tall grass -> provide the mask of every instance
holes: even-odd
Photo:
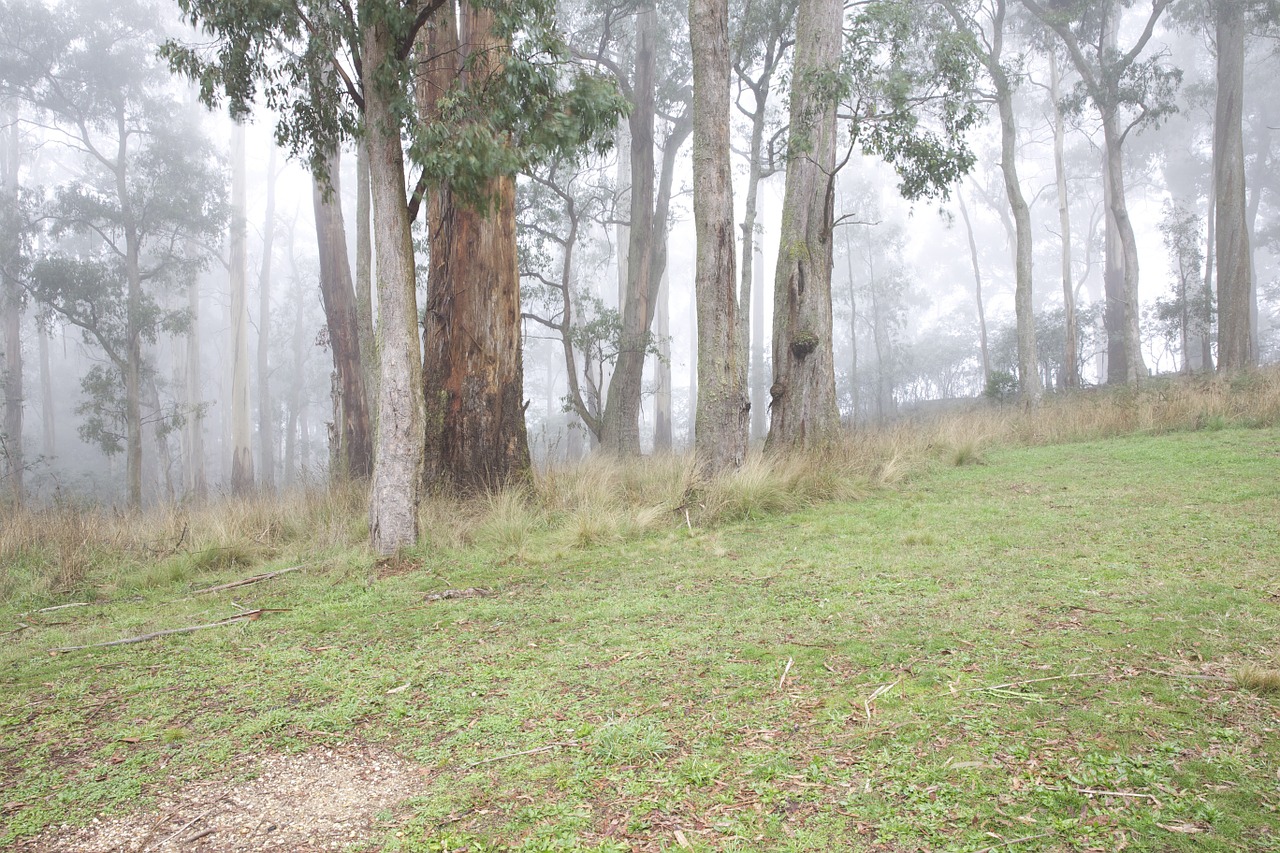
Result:
[[[578,547],[623,542],[656,530],[698,527],[796,510],[822,501],[858,499],[877,488],[889,487],[933,465],[977,464],[991,448],[1102,439],[1123,434],[1280,425],[1280,370],[1274,368],[1234,378],[1152,379],[1138,388],[1094,389],[1049,397],[1037,408],[975,404],[966,410],[847,433],[823,448],[800,453],[753,452],[740,469],[711,478],[702,477],[691,455],[659,454],[639,461],[597,457],[539,472],[529,483],[470,500],[436,494],[423,502],[420,513],[425,549],[458,549],[479,545],[509,556],[522,556],[536,535],[546,534],[564,547]],[[11,512],[0,527],[0,599],[46,599],[191,580],[201,573],[247,567],[269,559],[311,560],[319,552],[347,549],[361,557],[367,535],[366,491],[359,483],[270,497],[226,498],[201,506],[166,506],[138,514],[76,505]]]

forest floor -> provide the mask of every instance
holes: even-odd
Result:
[[[20,850],[489,850],[1244,851],[1280,849],[1280,700],[1268,678],[1280,646],[1280,430],[1230,428],[986,452],[963,466],[935,464],[861,499],[700,529],[673,514],[668,531],[583,547],[534,533],[514,554],[495,547],[429,548],[387,564],[347,552],[315,553],[301,571],[198,596],[193,590],[289,565],[237,566],[178,582],[105,592],[85,605],[41,612],[29,600],[0,604],[0,845]],[[56,649],[223,621],[243,613],[256,617],[128,645],[50,653]]]

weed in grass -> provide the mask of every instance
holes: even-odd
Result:
[[[666,731],[654,721],[645,719],[608,720],[593,732],[590,739],[592,754],[601,761],[610,764],[630,764],[646,762],[671,749]]]

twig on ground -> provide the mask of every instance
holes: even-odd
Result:
[[[1043,838],[1050,837],[1052,833],[1047,832],[1035,835],[1022,837],[1003,841],[998,845],[994,845],[970,852],[973,853],[994,853],[994,851],[1005,849],[1014,845],[1036,840]]]
[[[1196,680],[1222,682],[1231,682],[1232,679],[1222,676],[1205,674],[1189,673],[1180,673],[1169,671],[1164,671],[1146,668],[1142,668],[1141,671],[1149,674],[1166,677]]]
[[[789,657],[786,663],[778,684],[777,691],[781,691],[783,688],[788,674],[794,663],[793,658]]]
[[[189,829],[195,824],[213,812],[225,799],[225,795],[220,797],[207,809],[195,817],[157,844],[157,849],[162,847],[174,838]]]
[[[182,840],[184,844],[189,844],[215,833],[216,829],[210,828]]]
[[[1089,795],[1113,797],[1126,798],[1136,798],[1147,799],[1159,805],[1160,801],[1156,796],[1143,793],[1102,790],[1086,788],[1075,788],[1074,790],[1078,793]]]
[[[1030,684],[1068,679],[1090,677],[1108,674],[1099,670],[1099,672],[1073,673],[1062,675],[1015,681],[1005,683],[968,688],[957,692],[975,692],[994,690],[1000,690]]]
[[[535,754],[552,750],[557,748],[577,746],[577,742],[554,742],[543,746],[528,750],[508,753],[468,763],[466,767],[470,768],[511,758],[516,757]]]
[[[239,614],[233,617],[217,622],[159,631],[119,640],[76,646],[51,648],[50,653],[54,654],[92,648],[106,647],[133,644],[165,636],[186,633],[223,626],[242,621],[253,621],[259,618],[262,614],[270,612],[287,612],[288,608],[263,608]]]
[[[271,579],[278,576],[306,568],[310,564],[302,564],[249,577],[239,580],[193,591],[190,595],[191,597],[252,584]]]

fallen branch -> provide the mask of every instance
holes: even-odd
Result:
[[[1108,674],[1100,671],[1098,672],[1074,673],[1062,675],[1016,681],[998,684],[968,688],[960,692],[976,692],[994,690],[1000,690],[1030,684],[1047,682],[1068,679],[1090,677]],[[952,689],[952,693],[957,692]]]
[[[218,622],[159,631],[133,637],[112,641],[76,646],[51,648],[50,653],[55,654],[92,648],[106,647],[133,644],[165,636],[187,633],[207,629],[219,627],[242,621],[253,621],[259,618],[262,614],[270,612],[286,612],[288,608],[264,608],[246,612]]]
[[[508,753],[469,763],[465,766],[470,768],[511,758],[516,757],[535,754],[552,750],[556,748],[578,746],[577,742],[555,742],[536,748],[523,751]]]
[[[308,564],[302,564],[253,576],[232,582],[209,587],[197,590],[191,593],[191,597],[209,593],[216,592],[252,584],[271,579],[278,576],[306,568]]]
[[[161,848],[170,841],[193,826],[214,811],[222,802],[225,798],[225,795],[220,797],[207,809],[192,819],[168,836],[157,845],[157,849]],[[195,838],[203,837],[214,832],[211,829]],[[197,839],[193,838],[185,840],[189,842]],[[145,841],[143,851],[145,852]]]
[[[992,853],[999,850],[1006,849],[1014,845],[1036,840],[1043,838],[1050,837],[1052,833],[1047,832],[1039,834],[1012,839],[1004,841],[1000,844],[979,849],[970,853]]]

